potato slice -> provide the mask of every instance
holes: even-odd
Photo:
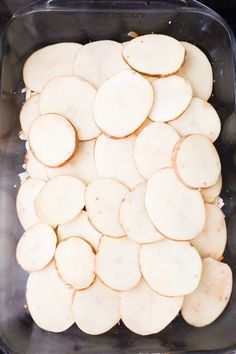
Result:
[[[123,237],[119,239],[103,236],[100,243],[96,257],[96,273],[103,283],[113,289],[121,291],[130,289],[136,285],[139,281],[141,276],[138,257],[139,255],[140,245],[134,242],[127,237]]]
[[[207,188],[203,188],[201,189],[201,193],[205,203],[214,203],[216,199],[219,195],[221,191],[222,187],[222,175],[220,174],[216,183],[213,185]]]
[[[204,53],[196,46],[190,43],[186,42],[181,42],[185,49],[185,58],[184,63],[178,72],[178,76],[179,75],[183,77],[190,82],[193,90],[193,96],[198,97],[207,101],[210,97],[212,92],[213,84],[213,74],[211,65],[208,59]]]
[[[57,239],[56,235],[54,231],[50,226],[46,224],[38,223],[29,228],[21,237],[17,245],[16,252],[16,258],[18,263],[25,271],[30,272],[37,271],[42,269],[47,266],[54,256],[55,251],[56,247]]]
[[[99,177],[108,177],[116,179],[120,181],[126,185],[130,188],[133,188],[140,183],[144,181],[142,177],[137,170],[133,157],[133,151],[136,139],[136,136],[133,134],[128,137],[121,139],[114,139],[110,138],[103,134],[101,134],[97,139],[95,146],[94,153],[95,164]]]
[[[141,133],[144,128],[152,123],[153,123],[152,120],[151,121],[148,117],[136,131],[135,130],[133,134],[135,134],[137,136]]]
[[[163,168],[171,167],[171,162],[172,152],[175,146],[179,139],[179,135],[171,127],[164,123],[154,122],[143,129],[137,138],[135,144],[133,154],[136,166],[138,170],[143,177],[147,179],[155,172]]]
[[[163,236],[155,227],[147,214],[145,206],[145,202],[146,183],[142,183],[134,188],[132,191],[128,192],[122,200],[120,208],[120,222],[128,237],[134,241],[140,243],[145,243],[154,242],[160,240],[164,238]]]
[[[78,136],[79,140],[90,140],[96,138],[100,133],[100,131],[96,125],[94,119],[93,108],[96,92],[92,85],[78,77],[72,76],[62,76],[50,80],[45,86],[40,96],[39,104],[40,110],[42,114],[51,113],[57,113],[67,118],[75,128]]]
[[[99,128],[106,133],[111,136],[119,138],[124,137],[134,132],[142,124],[149,114],[153,101],[153,90],[150,83],[139,74],[131,70],[126,70],[114,75],[103,83],[97,92],[94,107],[94,111],[95,121]]]
[[[82,49],[78,53],[75,60],[74,65],[74,73],[83,79],[89,82],[97,89],[100,87],[103,82],[112,76],[124,70],[130,69],[128,65],[123,58],[122,53],[123,48],[121,44],[117,42],[109,40],[100,40],[84,45]]]
[[[156,172],[148,181],[146,190],[145,203],[148,214],[154,224],[161,233],[169,238],[179,240],[188,240],[193,238],[199,234],[203,228],[205,223],[205,206],[200,191],[196,190],[192,190],[184,186],[178,179],[173,170],[174,169],[167,168]]]
[[[71,237],[61,242],[60,242],[56,249],[55,256],[55,262],[58,273],[63,280],[64,281],[75,289],[77,290],[86,288],[90,286],[94,280],[95,276],[95,256],[92,249],[90,245],[82,239],[77,237]]]
[[[95,281],[88,289],[80,291],[76,291],[74,299],[72,309],[74,318],[77,325],[82,331],[88,334],[94,335],[98,335],[104,333],[108,331],[117,324],[120,319],[120,293],[111,289],[103,284],[97,277]]]
[[[27,60],[24,66],[23,71],[23,78],[26,86],[32,91],[41,92],[45,84],[52,78],[57,76],[66,75],[73,75],[73,66],[74,60],[78,51],[82,48],[82,45],[77,43],[67,42],[69,43],[59,43],[47,46],[38,50],[31,55]]]
[[[125,59],[131,67],[140,72],[151,75],[167,75],[175,73],[179,69],[183,62],[185,53],[185,50],[183,45],[175,39],[169,36],[158,34],[149,34],[147,35],[140,36],[130,41],[123,48],[123,55]]]
[[[168,297],[160,295],[152,290],[142,279],[138,285],[130,290],[121,293],[121,318],[126,327],[135,333],[142,335],[148,335],[160,332],[162,330],[177,316],[181,308],[183,301],[183,297]]]
[[[22,130],[26,138],[28,137],[29,130],[32,124],[35,120],[37,118],[40,116],[39,106],[38,101],[39,103],[39,95],[38,94],[31,96],[23,105],[19,117],[20,121]]]
[[[184,112],[188,106],[191,100],[192,96],[192,88],[189,82],[177,75],[173,75],[165,78],[158,78],[152,81],[152,85],[154,92],[154,103],[150,112],[149,116],[151,120],[159,122],[166,122],[174,119]]]
[[[120,224],[119,215],[120,204],[123,198],[128,191],[127,187],[126,187],[120,182],[114,179],[108,178],[102,178],[89,184],[86,190],[85,197],[85,204],[89,219],[96,229],[102,233],[111,236],[116,237],[120,237],[126,235]]]
[[[232,287],[232,272],[230,268],[227,264],[222,263],[210,258],[203,259],[203,267],[201,280],[197,289],[191,294],[185,297],[181,312],[185,321],[191,325],[197,327],[203,327],[215,321],[224,310],[230,298]]]
[[[74,321],[71,309],[73,300],[74,290],[61,281],[56,271],[54,263],[52,261],[47,267],[40,271],[32,273],[29,275],[26,288],[26,297],[28,309],[35,323],[42,329],[53,332],[61,332],[69,328],[74,322]]]
[[[206,137],[199,135],[190,135],[181,139],[180,139],[175,148],[173,154],[173,165],[176,173],[181,181],[187,186],[191,188],[205,188],[214,185],[217,181],[221,172],[221,164],[219,156],[216,149],[212,143]]]
[[[36,159],[31,151],[29,150],[27,153],[25,158],[26,170],[31,178],[41,179],[42,180],[47,181],[46,167]]]
[[[73,177],[67,176],[58,176],[46,183],[37,196],[35,202],[35,209],[38,216],[42,222],[48,223],[50,225],[57,225],[68,222],[76,217],[83,208],[85,204],[85,186],[80,180]]]

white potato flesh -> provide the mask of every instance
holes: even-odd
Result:
[[[92,85],[78,77],[72,76],[60,76],[62,77],[57,77],[49,81],[45,86],[40,96],[39,105],[41,114],[52,113],[57,113],[67,118],[75,128],[79,140],[90,140],[96,138],[100,133],[100,131],[96,125],[94,119],[93,108],[96,92]]]
[[[123,55],[125,59],[131,67],[140,72],[151,75],[167,75],[175,73],[179,69],[183,62],[185,53],[185,50],[183,45],[175,39],[169,36],[158,34],[149,34],[147,35],[140,36],[130,41],[123,48]]]
[[[197,327],[202,327],[210,324],[218,318],[225,308],[230,298],[232,287],[232,271],[228,265],[210,258],[203,259],[202,277],[198,287],[193,293],[185,297],[181,312],[185,321],[191,325]]]
[[[149,116],[151,120],[159,122],[166,122],[174,119],[184,112],[188,106],[191,100],[192,96],[192,88],[189,82],[177,75],[173,75],[165,78],[158,78],[152,81],[152,85],[154,92],[154,103],[150,112]]]
[[[113,76],[104,82],[98,89],[94,105],[94,114],[96,123],[100,129],[110,136],[119,138],[124,137],[134,132],[144,121],[147,117],[153,104],[153,90],[150,83],[139,74],[131,70],[125,70]]]
[[[50,226],[46,224],[38,223],[29,228],[21,237],[17,245],[16,252],[16,258],[18,263],[24,270],[28,272],[32,272],[40,270],[47,266],[54,256],[55,251],[56,247],[57,239],[56,235],[54,231]]]
[[[41,92],[45,84],[51,79],[58,76],[67,75],[73,75],[73,66],[75,58],[77,53],[82,47],[82,45],[77,43],[67,42],[69,43],[59,43],[47,46],[38,50],[31,55],[27,60],[24,66],[23,71],[23,78],[26,86],[32,91]]]
[[[96,273],[103,283],[111,288],[115,290],[121,291],[130,289],[136,285],[140,281],[141,273],[139,267],[139,256],[140,246],[138,243],[134,242],[127,237],[123,237],[118,239],[105,236],[104,235],[101,239],[96,257]]]
[[[137,137],[134,147],[133,154],[134,159],[138,170],[143,177],[147,179],[155,172],[163,168],[171,167],[172,163],[171,164],[172,153],[175,146],[179,139],[179,135],[175,130],[165,123],[153,122],[143,129],[141,133]]]
[[[34,178],[43,180],[47,181],[46,167],[36,159],[32,152],[29,150],[27,153],[25,158],[26,170],[31,178]]]
[[[203,188],[201,189],[201,193],[205,203],[214,203],[216,199],[220,194],[222,187],[222,176],[220,173],[218,180],[217,178],[217,182],[213,185],[207,188]]]
[[[126,194],[121,203],[120,210],[120,221],[123,228],[129,238],[136,242],[141,243],[147,243],[154,242],[160,240],[164,238],[162,234],[156,229],[148,215],[145,206],[145,201],[146,183],[142,183]]]
[[[178,314],[181,308],[183,301],[183,297],[168,297],[160,295],[152,290],[142,279],[138,285],[130,290],[121,293],[121,318],[126,327],[136,334],[143,335],[148,335],[157,333],[163,330],[168,324],[172,322]]]
[[[28,137],[29,130],[32,124],[35,120],[37,118],[40,116],[39,103],[38,105],[39,99],[39,95],[38,94],[31,96],[23,105],[19,117],[20,121],[22,130],[26,138]]]
[[[41,221],[50,225],[57,225],[68,222],[76,217],[83,208],[85,204],[85,184],[78,179],[68,176],[59,176],[47,182],[40,192],[37,196],[35,202],[35,208],[37,215]]]
[[[79,51],[74,63],[74,74],[89,82],[97,89],[100,87],[103,82],[112,76],[124,70],[130,69],[128,65],[123,58],[122,53],[123,48],[121,43],[109,40],[102,40],[98,41],[92,42],[83,46],[82,50]]]
[[[95,146],[94,153],[95,164],[99,177],[107,177],[116,179],[120,181],[130,188],[133,188],[137,185],[143,182],[143,178],[138,171],[134,161],[133,154],[134,147],[136,139],[135,133],[128,137],[120,139],[114,139],[110,138],[103,134],[101,134],[97,139]]]
[[[90,183],[87,187],[85,195],[85,206],[90,220],[93,225],[97,230],[103,234],[110,236],[117,237],[121,237],[125,235],[124,231],[120,224],[119,215],[120,204],[125,195],[128,191],[128,188],[118,181],[114,179],[108,178],[102,178]]]
[[[51,262],[47,267],[40,271],[32,273],[29,275],[26,287],[26,297],[28,309],[35,323],[42,329],[52,332],[61,332],[71,327],[74,322],[72,311],[72,305],[74,290],[62,282],[58,275],[53,262]]]
[[[120,293],[111,289],[103,284],[97,277],[95,282],[87,289],[76,292],[73,302],[72,310],[75,321],[80,330],[88,334],[93,335],[98,335],[104,333],[108,331],[119,322],[120,318]]]

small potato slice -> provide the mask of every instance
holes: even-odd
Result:
[[[77,43],[67,42],[69,43],[59,43],[47,46],[38,50],[31,55],[27,60],[24,66],[23,71],[23,78],[26,86],[32,91],[41,92],[45,84],[52,78],[57,76],[66,75],[73,75],[73,66],[74,60],[78,51],[82,48],[82,45]]]
[[[123,55],[125,59],[131,67],[140,72],[151,75],[167,75],[175,73],[179,69],[183,62],[185,53],[185,50],[183,45],[175,39],[169,36],[158,34],[149,34],[147,35],[140,36],[130,41],[123,48]]]
[[[103,284],[97,277],[95,282],[87,289],[81,291],[77,291],[74,298],[73,303],[72,310],[75,321],[78,327],[84,332],[91,335],[98,335],[104,333],[108,331],[119,322],[120,318],[120,293],[111,289]]]
[[[96,257],[96,273],[103,283],[113,289],[121,291],[130,289],[135,286],[139,282],[141,275],[139,267],[139,254],[140,246],[138,243],[134,242],[127,237],[123,237],[119,239],[103,236],[100,243]]]
[[[132,191],[128,192],[122,200],[120,208],[120,222],[128,237],[134,241],[140,243],[147,243],[154,242],[160,240],[164,238],[162,234],[160,234],[151,221],[147,213],[145,206],[145,201],[146,183],[142,183],[134,188]]]
[[[128,188],[118,181],[114,179],[108,178],[101,178],[89,184],[86,190],[85,197],[85,204],[89,219],[95,228],[103,234],[110,236],[117,237],[121,237],[125,235],[125,233],[121,226],[119,218],[119,214],[120,204],[125,195],[128,191]]]
[[[100,129],[110,136],[119,138],[124,137],[134,132],[144,121],[147,117],[153,104],[153,90],[150,83],[139,74],[131,70],[126,70],[114,75],[103,83],[97,92],[94,107],[94,114],[96,123]]]
[[[200,256],[195,248],[188,242],[183,242],[166,239],[155,243],[143,245],[141,246],[140,257],[140,263],[141,271],[145,280],[152,289],[162,295],[167,296],[182,296],[190,293],[196,289],[200,281],[202,268],[202,262]]]
[[[213,143],[218,137],[220,133],[221,128],[221,124],[220,119],[216,111],[213,106],[209,103],[197,97],[193,97],[189,105],[185,111],[176,119],[168,123],[182,136],[193,134],[197,134],[202,135],[208,138]]]
[[[83,208],[85,204],[85,200],[84,196],[85,192],[85,186],[80,180],[73,177],[67,176],[58,176],[46,183],[44,187],[42,188],[35,201],[35,208],[37,215],[41,221],[46,223],[50,225],[57,225],[68,222],[76,217]]]
[[[179,139],[178,133],[173,129],[165,123],[153,122],[143,129],[137,138],[135,144],[133,154],[136,165],[138,170],[143,177],[147,179],[155,172],[163,168],[171,167],[171,162],[172,152],[175,146]]]
[[[205,206],[200,191],[190,189],[183,185],[179,180],[172,169],[166,168],[157,172],[148,180],[147,185],[145,199],[145,203],[148,214],[154,224],[161,233],[169,238],[177,240],[190,240],[199,234],[203,228],[205,223]]]
[[[86,44],[78,53],[75,60],[74,65],[74,73],[83,79],[89,82],[97,89],[100,87],[103,82],[112,76],[124,70],[130,69],[128,65],[123,58],[122,53],[123,48],[121,44],[117,42],[109,40],[101,40]]]
[[[181,139],[180,139],[175,148],[173,152],[173,165],[176,173],[181,181],[187,186],[191,188],[205,188],[214,185],[217,181],[221,172],[221,164],[219,156],[216,149],[209,139],[203,136],[199,135],[190,135]]]
[[[29,275],[26,288],[26,297],[28,309],[35,323],[42,329],[52,332],[61,332],[69,328],[74,322],[73,316],[71,310],[74,292],[74,290],[62,282],[59,277],[55,268],[54,262],[51,262],[47,267],[40,271],[32,273]]]
[[[62,77],[57,77],[49,81],[45,86],[40,96],[39,104],[40,110],[42,114],[51,113],[57,113],[67,118],[75,128],[79,140],[90,140],[96,138],[100,133],[100,131],[96,125],[94,119],[93,108],[96,92],[92,85],[78,77],[72,76],[60,76]]]
[[[128,186],[126,187],[132,188],[144,181],[143,180],[136,167],[133,157],[133,152],[136,139],[135,133],[128,137],[121,139],[114,139],[110,138],[103,134],[101,134],[97,139],[95,146],[94,153],[95,164],[99,177],[108,177],[116,179]]]
[[[23,105],[19,117],[20,121],[22,130],[26,138],[28,137],[29,130],[32,124],[35,120],[37,118],[40,116],[39,106],[38,101],[39,103],[39,95],[38,94],[31,96]]]
[[[181,313],[185,321],[191,325],[197,327],[202,327],[208,325],[218,318],[225,308],[230,298],[232,287],[232,271],[228,265],[207,257],[203,262],[202,276],[198,288],[192,293],[185,297]]]
[[[220,174],[218,179],[216,183],[212,186],[207,188],[202,188],[201,191],[202,196],[205,203],[214,203],[216,199],[220,194],[222,187],[222,175]]]
[[[193,95],[207,101],[210,97],[212,92],[213,84],[213,74],[211,65],[208,59],[204,53],[196,46],[190,43],[186,42],[181,42],[185,49],[185,58],[184,63],[178,72],[178,76],[179,75],[183,77],[190,82],[193,90]]]
[[[54,256],[55,251],[56,247],[57,239],[56,235],[54,231],[50,226],[46,224],[38,223],[29,228],[22,236],[19,241],[17,245],[16,254],[16,258],[18,263],[25,271],[30,272],[37,271],[43,269],[51,261]]]
[[[227,238],[227,233],[224,214],[219,207],[213,204],[206,204],[206,222],[204,227],[200,234],[192,240],[191,239],[191,244],[197,249],[199,253],[202,258],[210,257],[216,259],[220,259],[224,252],[226,244]]]
[[[46,166],[55,167],[59,166],[63,164],[71,158],[75,150],[76,146],[76,136],[75,131],[73,127],[67,119],[57,114],[46,114],[39,117],[35,120],[31,126],[29,133],[29,142],[30,148],[33,153],[38,160]]]
[[[75,289],[82,289],[86,288],[90,286],[94,280],[95,276],[95,256],[91,247],[89,244],[80,238],[76,237],[71,237],[61,242],[60,242],[56,249],[55,256],[55,262],[58,273],[63,280],[64,281]]]
[[[151,120],[159,122],[166,122],[174,119],[180,115],[188,106],[191,100],[192,96],[192,88],[189,82],[177,75],[173,75],[165,78],[158,78],[152,81],[152,85],[154,92],[154,103],[150,112],[149,116]]]
[[[160,295],[152,290],[142,279],[137,286],[127,291],[121,292],[121,318],[126,327],[130,329],[131,331],[140,335],[148,335],[157,333],[164,329],[178,314],[181,308],[183,301],[183,297],[168,297]]]
[[[36,159],[31,151],[29,150],[27,153],[25,158],[26,170],[31,178],[34,178],[43,180],[47,181],[46,167]]]

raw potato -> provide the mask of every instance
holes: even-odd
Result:
[[[89,184],[86,190],[85,197],[85,204],[89,219],[95,228],[103,234],[110,236],[117,237],[121,237],[125,235],[124,231],[120,224],[119,215],[120,204],[125,195],[128,191],[128,188],[118,181],[114,179],[108,178],[101,178]]]
[[[147,179],[155,172],[163,168],[171,167],[171,162],[172,152],[176,144],[179,139],[179,135],[168,125],[164,123],[154,122],[143,129],[137,138],[135,144],[133,154],[136,166],[138,170],[143,177]]]
[[[71,237],[59,243],[56,250],[55,255],[55,260],[56,268],[60,277],[68,284],[72,286],[75,290],[86,288],[90,286],[94,280],[95,276],[95,256],[90,245],[83,240],[77,237]]]
[[[168,168],[157,172],[148,180],[147,185],[145,199],[145,203],[148,214],[154,224],[161,233],[169,238],[177,240],[190,240],[199,234],[203,228],[205,223],[205,206],[200,191],[196,190],[192,190],[184,186],[179,180],[172,169]]]
[[[30,150],[27,153],[25,158],[26,170],[31,178],[41,179],[42,180],[47,181],[46,167],[36,159]]]
[[[120,318],[120,293],[111,289],[103,284],[97,277],[95,282],[87,289],[81,291],[77,291],[74,298],[73,303],[72,310],[75,321],[78,327],[84,332],[88,334],[94,335],[98,335],[104,333],[108,331],[119,322]]]
[[[47,166],[53,167],[57,167],[63,164],[71,158],[75,150],[76,146],[76,138],[75,131],[73,127],[67,119],[57,114],[46,114],[39,117],[35,120],[31,126],[29,133],[29,143],[31,151],[40,162]]]
[[[122,291],[130,289],[136,285],[140,280],[141,275],[139,267],[139,261],[138,257],[139,255],[140,245],[134,242],[127,237],[123,237],[119,239],[103,236],[100,243],[96,257],[96,273],[103,283],[113,289],[116,290]]]
[[[135,134],[137,136],[141,133],[144,128],[152,123],[153,123],[152,120],[151,121],[148,117],[136,131],[135,130],[133,134]]]
[[[83,208],[85,204],[85,185],[80,180],[73,177],[67,176],[59,176],[47,182],[38,195],[35,201],[35,209],[38,217],[44,222],[50,225],[57,225],[68,222],[76,217]]]
[[[154,242],[160,240],[164,238],[162,234],[160,234],[151,221],[146,211],[145,205],[145,201],[146,183],[142,183],[126,194],[121,203],[120,210],[120,222],[128,237],[132,240],[139,243],[145,243]]]
[[[30,127],[37,117],[38,118],[40,115],[39,106],[38,101],[39,103],[39,95],[38,94],[31,96],[23,105],[19,117],[20,121],[22,130],[26,139],[28,136],[28,135]]]
[[[126,327],[130,329],[131,331],[140,335],[148,335],[157,333],[164,329],[178,314],[181,308],[183,301],[183,297],[168,297],[160,295],[152,290],[142,279],[139,284],[132,289],[121,293],[121,318]]]
[[[133,152],[136,139],[136,136],[133,134],[128,137],[121,139],[114,139],[110,138],[103,134],[101,134],[97,139],[95,146],[94,154],[95,164],[99,177],[107,177],[116,179],[120,181],[130,188],[133,188],[142,182],[143,182],[143,178],[139,173],[136,167],[133,157]]]
[[[150,112],[149,116],[151,120],[159,122],[166,122],[174,119],[180,115],[188,106],[191,100],[192,96],[192,88],[189,82],[177,75],[173,75],[165,78],[158,78],[152,81],[152,85],[154,92],[154,103]]]
[[[77,43],[67,42],[69,43],[59,43],[47,46],[38,50],[31,55],[27,60],[24,66],[23,71],[23,78],[26,86],[32,91],[41,92],[44,86],[48,81],[54,77],[58,76],[67,75],[73,75],[73,66],[75,58],[77,53],[82,47],[82,45]]]
[[[29,275],[26,288],[26,297],[28,309],[35,323],[42,329],[53,332],[61,332],[71,327],[74,322],[71,308],[73,299],[74,291],[73,289],[69,287],[61,281],[56,271],[54,263],[52,261],[47,267],[40,271],[32,273]]]
[[[216,199],[219,195],[221,191],[222,187],[222,175],[220,174],[218,179],[216,183],[213,186],[206,188],[201,189],[201,193],[205,203],[214,203]]]
[[[175,73],[179,69],[183,62],[185,53],[185,50],[183,45],[175,39],[169,36],[157,34],[149,34],[147,35],[140,36],[130,41],[123,48],[123,55],[128,64],[136,70],[143,73],[151,75],[167,75]]]
[[[50,226],[46,224],[38,223],[29,228],[22,236],[19,241],[17,245],[16,254],[16,258],[18,263],[25,271],[30,272],[38,271],[42,269],[47,266],[54,256],[55,251],[56,247],[57,239],[56,235],[54,231]]]
[[[209,258],[203,259],[203,267],[201,280],[197,289],[191,294],[185,297],[181,312],[185,321],[191,325],[197,327],[203,327],[215,321],[224,310],[230,298],[232,287],[232,271],[228,265]]]
[[[94,114],[96,123],[100,129],[110,136],[119,138],[124,137],[134,132],[144,121],[147,117],[153,104],[153,90],[150,83],[139,74],[131,70],[126,70],[114,75],[103,83],[97,92],[94,107]]]
[[[75,128],[79,140],[90,140],[96,138],[100,133],[100,131],[96,125],[94,119],[93,108],[96,92],[92,85],[78,77],[72,76],[62,76],[50,80],[45,86],[40,96],[39,104],[40,110],[42,114],[51,113],[57,113],[67,118]]]

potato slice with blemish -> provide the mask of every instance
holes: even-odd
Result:
[[[32,96],[23,104],[19,117],[20,121],[22,130],[25,135],[26,139],[28,136],[29,130],[32,124],[35,120],[37,118],[40,116],[39,103],[38,105],[39,100],[39,96],[40,95],[36,94]]]
[[[42,180],[47,181],[46,167],[36,159],[31,151],[29,150],[26,155],[25,158],[26,170],[31,178],[41,179]]]
[[[216,183],[213,185],[207,188],[203,188],[201,189],[201,193],[203,197],[205,203],[214,203],[216,199],[220,194],[222,187],[222,175],[220,174]]]

